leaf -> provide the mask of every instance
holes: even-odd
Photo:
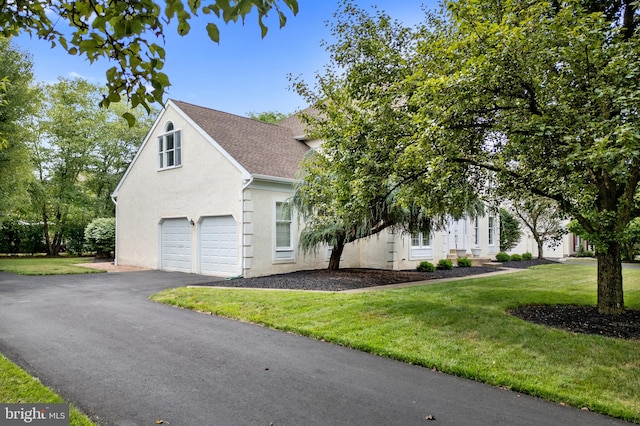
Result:
[[[214,42],[219,43],[219,35],[220,37],[218,26],[213,23],[208,23],[206,27],[206,29],[210,39]]]
[[[136,119],[134,115],[129,112],[125,112],[122,116],[127,122],[130,128],[131,128],[135,125],[136,121]]]

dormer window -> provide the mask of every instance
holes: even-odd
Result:
[[[181,144],[181,134],[180,130],[174,130],[174,126],[172,122],[168,122],[165,128],[165,133],[158,137],[159,169],[164,169],[177,167],[182,165]]]

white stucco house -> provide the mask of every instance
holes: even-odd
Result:
[[[315,255],[304,255],[298,250],[297,241],[304,224],[282,206],[291,195],[299,163],[308,150],[319,145],[322,141],[306,140],[303,123],[294,116],[274,125],[170,99],[157,119],[113,194],[116,205],[116,264],[220,276],[242,276],[249,277],[328,267],[328,249],[319,250]],[[453,248],[464,249],[471,258],[471,248],[478,247],[485,257],[497,253],[499,246],[498,216],[490,213],[486,217],[451,221],[449,228],[429,236],[388,232],[348,245],[344,251],[340,267],[355,267],[389,269],[414,269],[422,259],[434,262],[452,255]]]

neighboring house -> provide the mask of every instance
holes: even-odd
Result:
[[[554,259],[580,255],[580,252],[593,251],[592,245],[586,240],[575,234],[569,232],[563,236],[562,241],[558,244],[552,246],[544,245],[543,250],[543,257],[550,258]],[[528,252],[532,254],[535,259],[538,255],[538,250],[537,243],[529,230],[525,227],[521,225],[521,237],[518,243],[513,249],[509,250],[509,254],[521,254]]]
[[[309,149],[319,146],[321,141],[306,140],[303,123],[294,115],[274,125],[170,99],[150,131],[112,196],[116,204],[116,263],[164,270],[223,276],[257,276],[328,267],[329,252],[326,247],[311,255],[299,253],[297,244],[303,224],[283,205],[291,195],[299,163]],[[391,269],[412,269],[422,260],[436,261],[449,256],[455,248],[465,249],[470,257],[472,247],[479,246],[484,256],[495,254],[499,246],[499,228],[496,215],[452,222],[448,229],[428,235],[387,232],[347,245],[340,266]]]

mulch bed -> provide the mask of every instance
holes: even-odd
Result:
[[[401,283],[446,278],[462,277],[498,271],[499,267],[456,267],[451,270],[437,270],[433,273],[412,271],[393,271],[374,269],[342,269],[337,271],[321,270],[300,271],[291,273],[260,277],[234,279],[212,282],[211,286],[305,290],[340,291]],[[630,310],[619,316],[602,315],[598,313],[596,307],[564,305],[538,305],[536,306],[525,306],[509,311],[510,314],[526,321],[579,333],[587,333],[610,337],[628,339],[640,339],[640,310]],[[508,268],[526,268],[542,264],[557,263],[546,259],[528,261],[503,262],[500,266]]]
[[[301,271],[283,274],[251,278],[243,278],[212,282],[213,286],[302,290],[340,291],[409,282],[446,278],[461,277],[499,271],[501,269],[494,267],[456,267],[451,270],[437,270],[431,273],[427,272],[407,271],[396,271],[373,269],[341,269],[337,271],[331,271],[327,269]]]
[[[511,310],[510,314],[526,321],[578,333],[592,334],[616,338],[640,340],[640,310],[627,310],[620,316],[600,314],[595,306],[553,305],[530,305]]]

